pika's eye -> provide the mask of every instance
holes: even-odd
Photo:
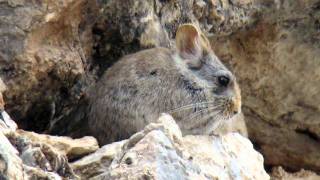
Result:
[[[230,78],[224,75],[220,76],[218,76],[218,82],[220,86],[227,87],[228,86],[230,82]]]

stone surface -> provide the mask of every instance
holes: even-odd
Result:
[[[12,120],[8,113],[5,110],[5,102],[2,93],[6,90],[6,86],[5,85],[1,79],[0,77],[0,132],[7,130],[11,130],[15,131],[18,127],[14,120]]]
[[[51,146],[59,152],[59,154],[65,155],[70,159],[78,158],[83,156],[94,152],[99,148],[98,143],[96,139],[92,137],[84,137],[80,139],[72,139],[68,137],[51,136],[47,135],[43,135],[31,132],[20,130],[16,130],[16,134],[33,142],[40,142]]]
[[[95,56],[96,60],[104,67],[107,67],[123,55],[143,49],[157,46],[170,47],[173,42],[177,28],[180,24],[191,22],[201,27],[202,31],[210,35],[224,36],[232,33],[253,23],[257,19],[256,14],[257,10],[254,5],[253,0],[240,1],[216,0],[176,0],[172,1],[150,0],[129,0],[124,3],[121,1],[115,0],[101,1],[102,13],[101,18],[94,28],[94,33],[97,43],[95,47],[96,51]],[[104,71],[105,68],[100,69]]]
[[[99,173],[93,170],[98,170],[96,167],[105,167],[100,169],[101,173],[102,173],[104,169],[110,165],[115,153],[120,151],[121,146],[126,141],[113,144],[100,149],[95,153],[92,152],[98,149],[97,142],[93,137],[85,137],[81,139],[72,140],[71,138],[42,135],[30,132],[19,130],[16,131],[8,129],[1,129],[0,134],[0,179],[8,180],[15,179],[21,180],[34,179],[48,179],[52,180],[71,179],[80,179],[80,177],[75,174],[73,169],[70,165],[68,161],[74,158],[80,158],[90,153],[94,153],[87,156],[81,160],[79,166],[83,167],[81,168],[73,167],[77,172],[82,175],[81,179],[85,179],[90,175]],[[89,170],[85,168],[90,167]],[[79,173],[80,172],[84,172],[84,174]],[[68,155],[69,159],[65,156]]]
[[[26,139],[16,137],[13,131],[5,135],[0,131],[0,180],[19,180],[38,179],[42,179],[59,180],[63,178],[70,179],[77,179],[78,177],[74,175],[67,162],[66,158],[53,151],[52,148],[43,144],[39,143],[38,144],[32,143]],[[10,140],[9,142],[8,137]]]
[[[5,110],[0,110],[0,131],[15,131],[18,127],[14,120],[11,119],[11,118]]]
[[[164,114],[157,123],[153,123],[149,125],[142,131],[137,133],[127,140],[122,142],[104,146],[104,147],[93,154],[73,163],[72,166],[80,177],[96,179],[225,179],[257,179],[261,180],[270,178],[263,168],[263,157],[253,149],[253,147],[249,140],[238,134],[229,134],[221,137],[197,136],[192,136],[182,137],[180,129],[174,121],[171,116]]]
[[[0,133],[0,179],[8,180],[11,179],[24,179],[23,164],[21,159],[20,159],[18,155],[18,151],[14,148],[8,140],[3,134],[1,131]]]
[[[2,93],[0,91],[0,110],[4,110],[5,102],[4,102]]]
[[[234,70],[242,89],[243,105],[243,111],[245,115],[250,137],[259,151],[263,154],[268,165],[280,165],[291,170],[298,170],[303,168],[320,172],[320,123],[319,119],[320,113],[320,87],[320,63],[319,23],[320,19],[319,2],[315,0],[307,1],[262,1],[260,20],[250,28],[230,35],[232,36],[212,38],[212,43],[216,54]]]
[[[81,178],[86,179],[90,178],[103,173],[108,169],[116,155],[120,152],[121,152],[121,149],[126,141],[120,141],[122,142],[117,142],[107,145],[104,146],[95,152],[85,157],[84,157],[77,161],[71,164],[72,167],[76,174],[78,174]]]
[[[74,173],[69,164],[66,156],[60,153],[53,147],[48,144],[43,143],[39,141],[35,142],[12,131],[13,132],[6,133],[6,136],[12,145],[16,150],[19,154],[19,159],[22,160],[23,166],[23,173],[28,174],[22,179],[27,179],[32,178],[34,179],[45,178],[45,176],[48,180],[51,176],[54,179],[59,179],[63,178],[70,179],[76,179],[78,178]],[[12,167],[11,171],[16,171],[16,169]],[[8,150],[4,149],[3,151],[5,152]]]
[[[0,77],[0,92],[3,93],[7,88],[2,79]]]
[[[5,92],[8,112],[17,120],[22,127],[39,131],[43,131],[49,120],[56,116],[60,116],[67,106],[77,101],[82,92],[82,81],[80,80],[88,65],[87,61],[89,58],[92,50],[91,33],[91,26],[94,22],[91,13],[99,11],[94,11],[95,5],[95,1],[81,0],[58,0],[36,1],[12,0],[0,0],[0,76],[10,90]]]
[[[320,178],[320,176],[313,172],[304,170],[300,170],[299,172],[291,173],[286,172],[283,168],[279,167],[275,167],[277,168],[273,168],[271,175],[271,176],[273,180],[319,180]]]

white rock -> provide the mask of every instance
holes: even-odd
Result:
[[[96,179],[157,179],[161,180],[200,179],[219,179],[223,180],[234,179],[250,179],[265,180],[270,179],[263,167],[263,157],[253,149],[253,146],[249,140],[236,133],[233,133],[222,136],[190,136],[182,137],[180,129],[170,115],[164,114],[159,118],[158,123],[153,123],[149,125],[142,131],[134,135],[128,140],[119,144],[115,143],[107,146],[99,150],[93,155],[86,157],[79,161],[74,163],[73,167],[81,171],[75,171],[82,177]],[[110,163],[110,157],[114,159],[109,167],[101,165],[104,161]],[[88,170],[96,173],[91,173],[88,177]],[[109,156],[102,155],[109,154]]]
[[[41,134],[39,134],[22,130],[18,130],[17,129],[16,134],[24,138],[26,138],[32,141],[33,142],[41,142],[43,143],[51,146],[61,154],[64,155],[68,156],[69,159],[78,158],[83,156],[94,152],[99,148],[97,140],[95,138],[88,136],[78,139],[73,139],[69,137],[59,136],[52,136]]]
[[[23,167],[22,160],[20,159],[18,155],[18,151],[14,148],[5,136],[0,132],[0,157],[0,179],[19,179],[23,180],[24,178]]]
[[[126,141],[120,141],[122,142],[117,142],[107,145],[104,146],[98,150],[94,153],[87,156],[71,164],[72,169],[84,179],[87,179],[95,175],[103,173],[109,167],[113,160],[116,155],[120,152],[122,147]]]
[[[253,149],[253,146],[249,140],[242,136],[236,133],[231,133],[220,137],[196,136],[189,136],[185,137],[183,143],[190,154],[193,158],[193,163],[197,164],[206,176],[211,178],[208,179],[215,179],[213,178],[222,179],[269,179],[268,175],[265,171],[263,165],[263,157],[258,152]]]
[[[17,124],[13,121],[6,111],[2,110],[0,110],[0,129],[4,130],[7,129],[5,130],[10,130],[14,131],[18,128]]]

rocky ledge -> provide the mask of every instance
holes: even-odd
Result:
[[[249,140],[236,133],[232,133],[222,136],[189,136],[183,137],[179,128],[171,116],[163,114],[156,123],[149,124],[144,130],[135,134],[129,139],[107,145],[99,148],[96,140],[91,137],[85,137],[81,139],[73,139],[66,137],[58,137],[38,134],[21,130],[17,130],[7,127],[2,127],[0,134],[1,143],[0,146],[0,179],[96,179],[224,179],[259,179],[257,180],[269,179],[269,176],[263,168],[263,156],[253,149],[253,146]]]
[[[50,134],[59,134],[66,129],[65,122],[75,122],[69,115],[86,97],[86,88],[98,80],[102,72],[123,56],[144,49],[157,46],[171,46],[177,26],[182,23],[191,22],[199,25],[210,40],[215,53],[235,74],[242,90],[243,110],[250,140],[264,157],[266,168],[281,166],[286,170],[297,173],[291,174],[276,168],[271,172],[277,179],[309,178],[311,174],[301,168],[320,173],[320,123],[319,119],[320,113],[320,68],[319,64],[320,50],[320,0],[297,1],[269,0],[126,0],[126,4],[119,0],[48,0],[44,1],[0,0],[0,93],[5,90],[4,82],[9,89],[3,94],[7,103],[6,110],[22,129],[42,133],[52,130]],[[16,144],[12,141],[27,134],[38,137],[38,135],[22,131],[13,131],[10,136],[3,132],[2,139],[8,139],[7,144],[0,144],[7,151]],[[14,130],[16,126],[5,111],[1,111],[1,117],[7,121],[0,122],[0,127],[8,126]],[[85,155],[77,153],[73,158],[70,154],[61,151],[56,153],[65,155],[64,160],[73,161]],[[17,148],[9,162],[21,161],[21,149]],[[2,172],[9,172],[12,164],[0,165]],[[33,140],[33,144],[29,142],[28,147],[38,147],[40,141]],[[49,141],[62,139],[48,136],[40,136]],[[0,100],[0,109],[3,110],[3,102]],[[68,144],[77,140],[68,139]],[[314,173],[315,179],[320,179]],[[26,169],[24,165],[18,167]],[[49,146],[56,147],[55,143]],[[75,125],[76,129],[82,128]]]

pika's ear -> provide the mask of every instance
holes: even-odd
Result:
[[[200,63],[200,59],[202,55],[203,50],[201,46],[201,34],[195,26],[191,24],[182,24],[178,29],[176,35],[176,44],[177,50],[181,58],[182,58],[191,62],[188,62],[195,65]]]

